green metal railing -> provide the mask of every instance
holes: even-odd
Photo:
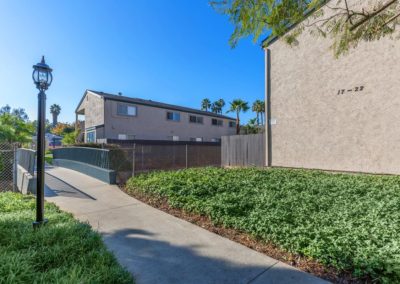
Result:
[[[99,167],[105,169],[110,169],[110,150],[106,149],[91,148],[85,147],[69,147],[67,148],[61,148],[53,150],[53,159],[59,159],[70,160],[74,161],[88,164]]]

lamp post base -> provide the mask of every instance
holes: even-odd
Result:
[[[39,221],[39,222],[37,221],[33,222],[33,228],[35,229],[39,228],[44,225],[48,223],[48,219],[44,219],[43,221]]]

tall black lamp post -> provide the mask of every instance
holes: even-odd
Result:
[[[52,74],[52,70],[45,62],[44,56],[43,55],[41,62],[33,66],[34,72],[33,70],[32,78],[38,90],[39,88],[38,101],[38,115],[37,138],[37,172],[36,195],[36,220],[33,224],[34,227],[37,227],[47,222],[44,218],[44,184],[45,186],[44,178],[45,168],[44,170],[45,142],[45,106],[46,96],[45,92],[51,84],[53,79]]]

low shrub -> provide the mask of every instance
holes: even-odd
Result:
[[[400,283],[400,176],[387,176],[344,174],[334,174],[309,170],[271,169],[235,169],[203,168],[183,170],[172,172],[155,172],[131,178],[127,184],[127,191],[138,191],[153,196],[166,198],[170,206],[207,216],[216,224],[246,232],[264,241],[271,242],[284,250],[314,259],[328,266],[332,266],[342,271],[352,271],[355,277],[362,278],[367,276],[379,282],[388,283]]]

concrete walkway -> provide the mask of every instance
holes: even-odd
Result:
[[[149,206],[125,194],[115,186],[109,185],[80,173],[63,168],[48,168],[46,176],[46,199],[57,204],[64,210],[72,213],[80,220],[87,221],[102,234],[106,244],[115,254],[120,263],[126,267],[134,276],[138,284],[147,283],[252,283],[294,283],[298,284],[307,283],[318,284],[327,282],[231,241],[183,220],[179,219]]]

